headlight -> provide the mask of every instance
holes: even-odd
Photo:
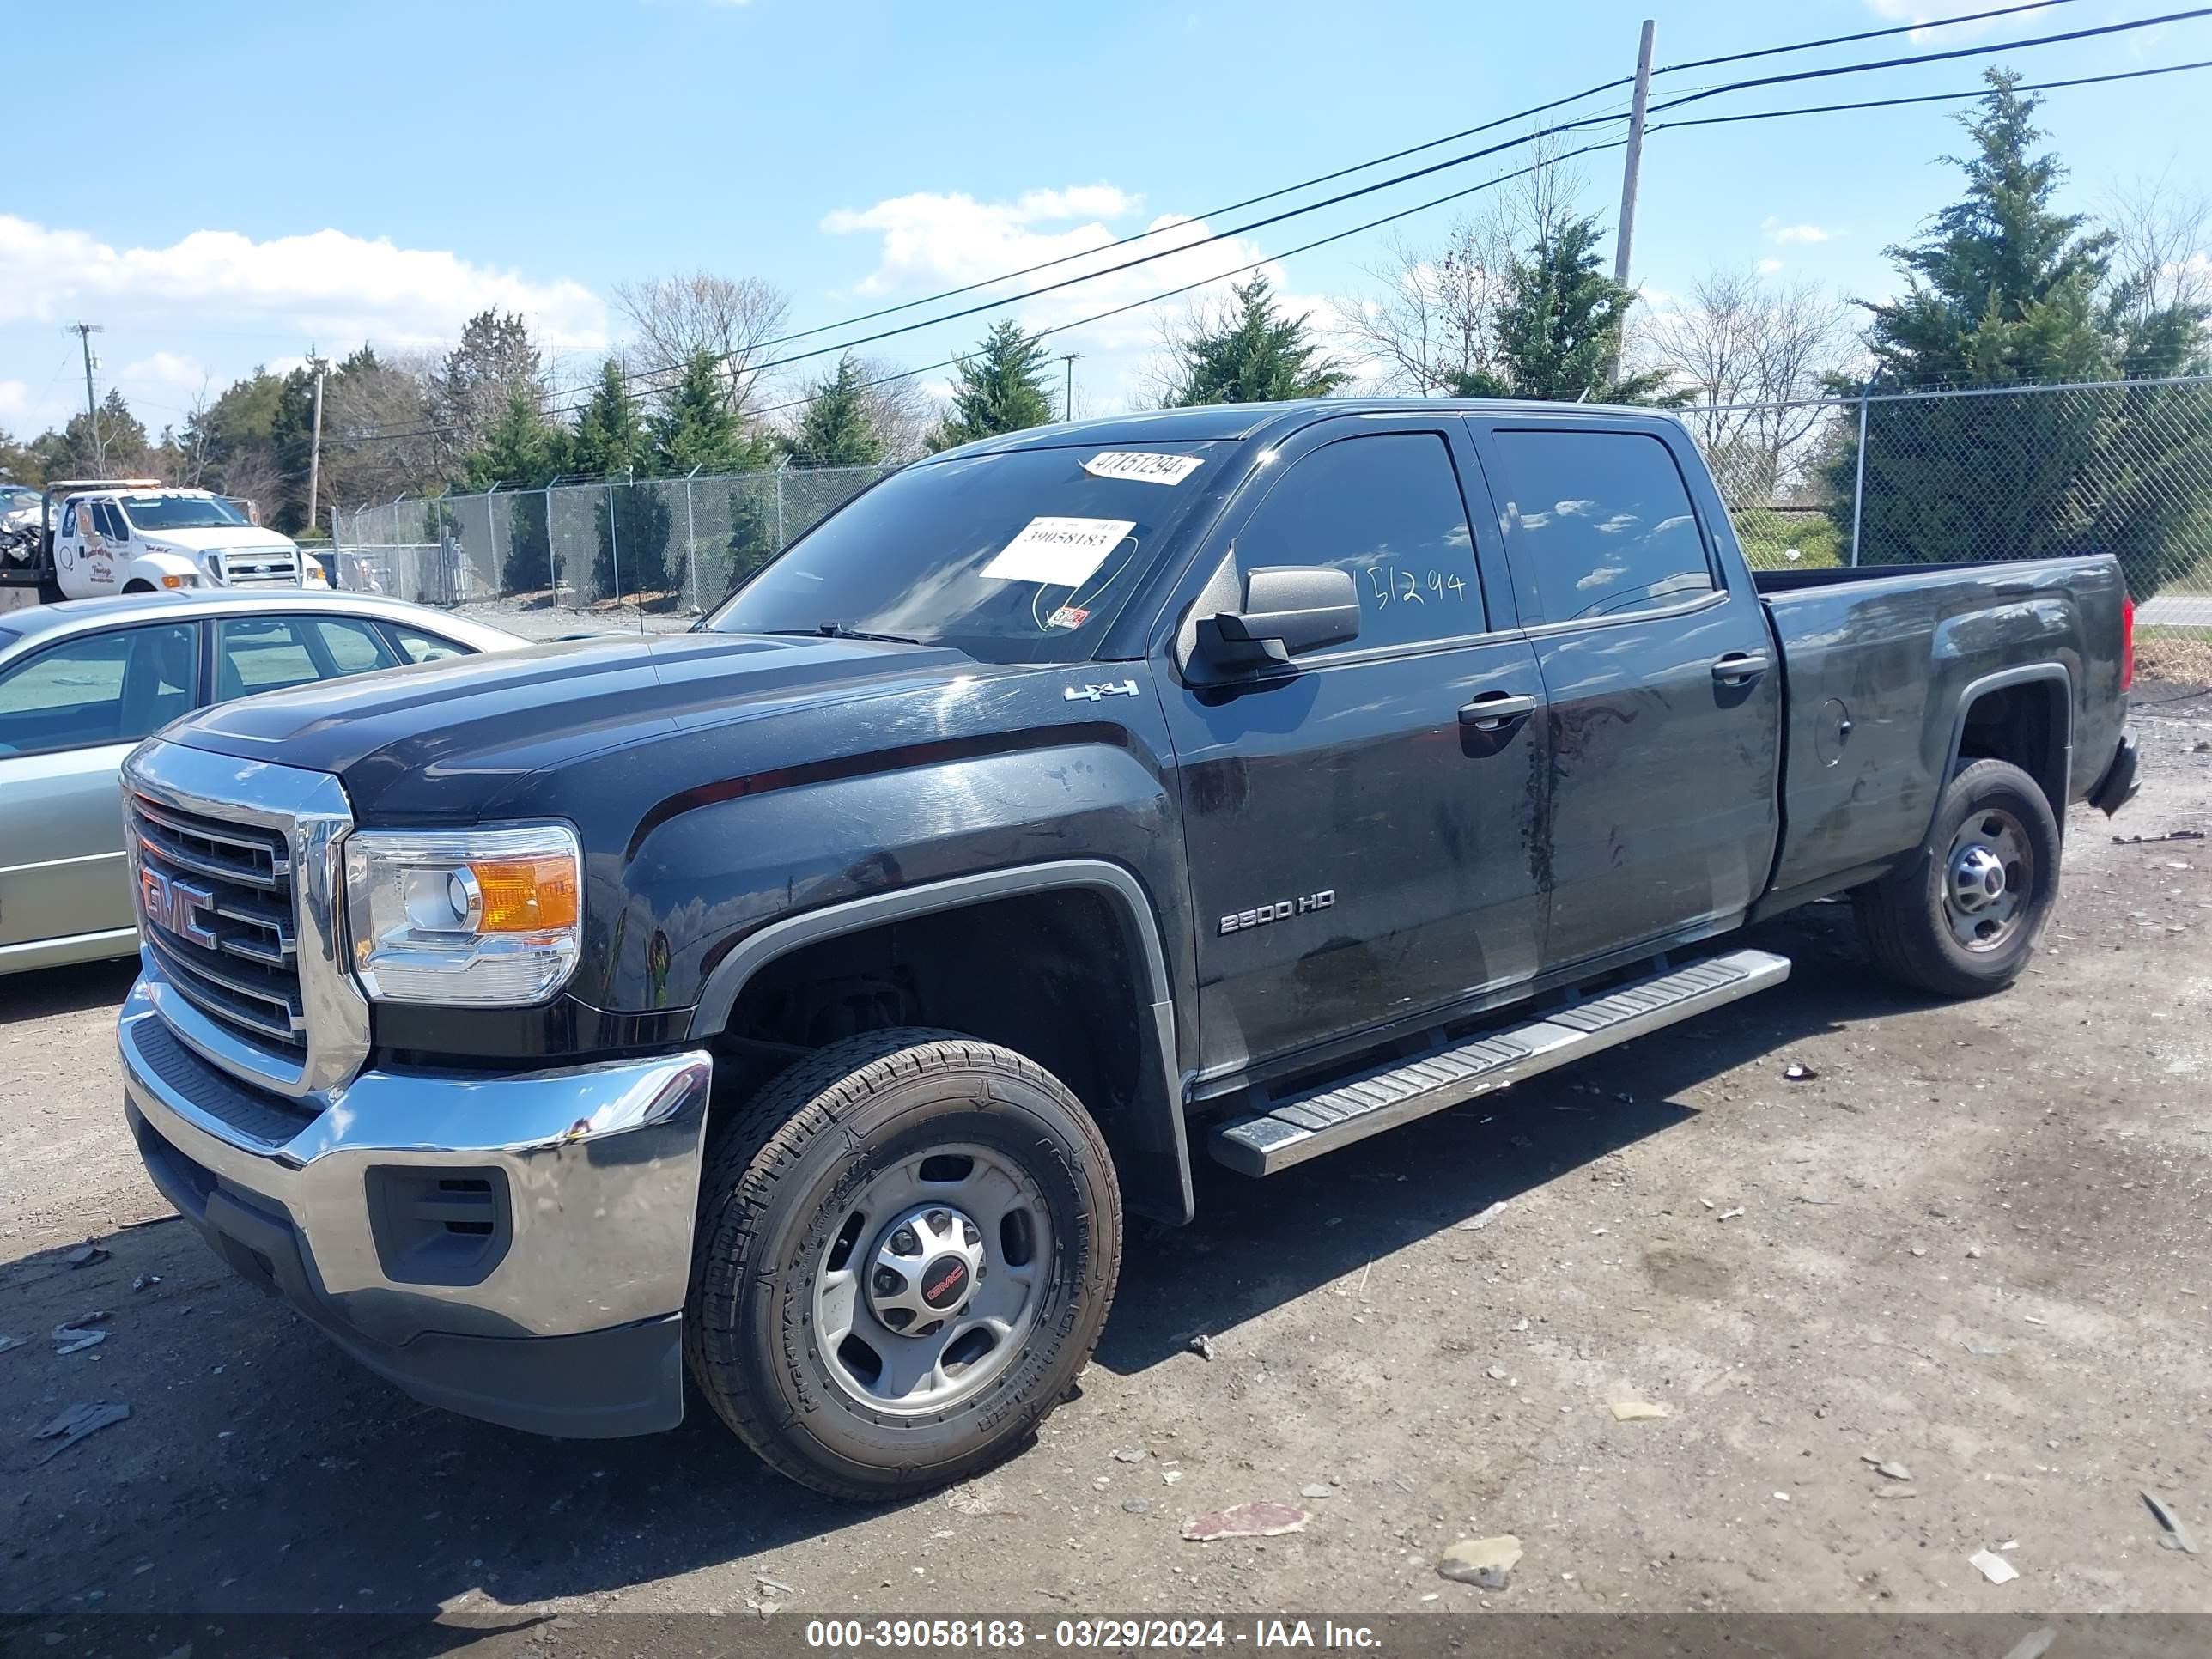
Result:
[[[507,1006],[538,1002],[559,988],[574,969],[580,944],[581,857],[575,833],[561,824],[459,831],[356,831],[344,842],[347,894],[354,970],[368,996],[380,1001]]]
[[[310,556],[305,558],[302,574],[304,585],[328,586],[328,577],[319,562]]]
[[[196,588],[201,585],[199,576],[196,574],[165,574],[161,579],[162,588],[170,590]]]

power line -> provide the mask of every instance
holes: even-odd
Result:
[[[1711,117],[1691,118],[1656,124],[1647,131],[1655,131],[1738,123],[1793,116],[1860,111],[1928,103],[1957,101],[1989,96],[1988,87],[1972,91],[1924,94]],[[2034,92],[2136,79],[2212,67],[2212,58],[2133,70],[2018,85],[2014,91]]]
[[[1352,189],[1322,199],[1225,228],[1194,240],[954,311],[811,349],[747,365],[744,372],[754,374],[827,356],[1014,305],[1268,227],[1545,138],[1619,119],[1614,114],[1571,119]],[[2212,6],[2157,16],[1999,44],[1842,65],[1748,80],[1703,89],[1651,106],[1654,114],[1728,92],[1816,78],[1823,78],[2067,42],[2212,15]],[[671,371],[672,365],[624,374],[625,383]],[[848,324],[825,325],[810,335],[851,325]]]
[[[1727,93],[1768,86],[2007,52],[2068,42],[2212,15],[2212,6],[2047,35],[1883,60],[1875,60],[1765,76],[1706,88],[1652,107],[1653,114]]]
[[[1655,76],[1675,73],[1799,51],[1807,51],[1905,33],[1911,34],[2072,3],[2075,0],[2030,0],[2027,3],[1983,11],[1915,22],[1688,61],[1654,70]]]
[[[1632,83],[1633,76],[1618,77],[1494,119],[1344,167],[1273,190],[1181,217],[1171,224],[1154,227],[1089,249],[1084,249],[931,295],[834,322],[775,336],[755,343],[753,349],[768,349],[901,313],[1149,240],[1195,220],[1206,220],[1256,206],[1433,149],[1539,116]],[[2077,2],[2074,0],[2031,0],[2027,3],[1960,16],[1780,45],[1654,69],[1654,76],[1743,60],[1948,27]]]
[[[1267,264],[1291,258],[1491,188],[1557,162],[1589,154],[1622,148],[1626,139],[1590,144],[1457,191],[1394,211],[1363,223],[1200,280],[1083,318],[1042,330],[1032,337],[1041,339],[1103,321],[1258,269]],[[1850,103],[1747,112],[1727,117],[1692,118],[1655,124],[1647,129],[1647,135],[1677,128],[1789,118],[1805,114],[1823,113],[1887,107],[1897,104],[1942,101],[1959,101],[1988,96],[1988,88],[1941,94],[1924,94],[1908,98],[1863,100]],[[2039,83],[2021,83],[2016,89],[2025,93],[2136,79],[2212,66],[2212,60],[2201,60],[2189,63],[2091,76],[2071,77]],[[940,362],[896,372],[860,383],[864,389],[954,367],[969,360],[974,353],[963,353]],[[847,347],[827,349],[759,366],[763,369],[786,362],[828,355],[830,350],[839,350],[931,325],[927,323],[913,325],[862,340],[847,343]],[[429,426],[386,433],[370,432],[359,434],[361,440],[421,436],[452,429],[442,426]],[[755,416],[772,414],[803,406],[811,398],[802,398],[749,411]],[[1239,233],[1231,230],[1173,251],[1182,252]],[[1370,192],[1395,180],[1384,182],[1334,199],[1339,201]],[[1527,140],[1519,140],[1495,146],[1477,154],[1486,155],[1512,148]],[[570,413],[581,405],[572,404],[547,410],[548,414]],[[1285,213],[1261,222],[1273,223],[1297,215]],[[956,320],[967,312],[931,320],[937,322]],[[2200,15],[2212,13],[2212,7],[2185,15]],[[1566,124],[1566,127],[1590,125],[1590,121]],[[1869,68],[1887,65],[1847,66],[1847,70]],[[2010,43],[2014,46],[2045,43],[2043,41]],[[2143,27],[2143,22],[2114,27]],[[1438,166],[1420,170],[1424,173],[1437,171]],[[1933,55],[1946,58],[1960,55],[1954,52]],[[2144,22],[2172,21],[2169,18],[2148,20]],[[1069,286],[1066,281],[1054,288]],[[1139,259],[1129,264],[1148,263]],[[1041,293],[1053,291],[1048,289],[1036,291]],[[1089,280],[1086,276],[1071,281]],[[1689,100],[1677,100],[1677,105]],[[1778,77],[1784,80],[1800,77]]]

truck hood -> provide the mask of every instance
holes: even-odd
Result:
[[[958,651],[857,641],[698,633],[653,638],[614,636],[544,644],[514,652],[412,666],[260,695],[206,710],[163,732],[163,739],[236,757],[337,775],[361,819],[468,820],[493,815],[531,775],[602,751],[691,729],[748,721],[830,702],[905,690],[927,692],[960,678],[993,672]]]
[[[224,526],[203,528],[163,530],[142,533],[141,540],[149,551],[173,551],[197,556],[212,550],[295,553],[295,543],[280,533],[256,526]]]

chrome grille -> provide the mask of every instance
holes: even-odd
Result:
[[[272,550],[265,553],[243,552],[216,553],[210,559],[220,585],[234,587],[262,585],[298,586],[299,579],[297,562],[292,556]]]
[[[308,1036],[298,964],[298,936],[289,849],[276,830],[229,823],[131,794],[128,805],[139,875],[134,896],[143,937],[178,992],[209,1017],[291,1053],[304,1052]]]

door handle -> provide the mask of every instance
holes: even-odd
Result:
[[[1458,709],[1458,720],[1462,727],[1483,732],[1498,732],[1535,713],[1540,703],[1534,695],[1492,691],[1483,693]]]
[[[1739,686],[1751,684],[1767,672],[1771,659],[1764,653],[1729,653],[1711,664],[1711,675],[1717,685]]]

